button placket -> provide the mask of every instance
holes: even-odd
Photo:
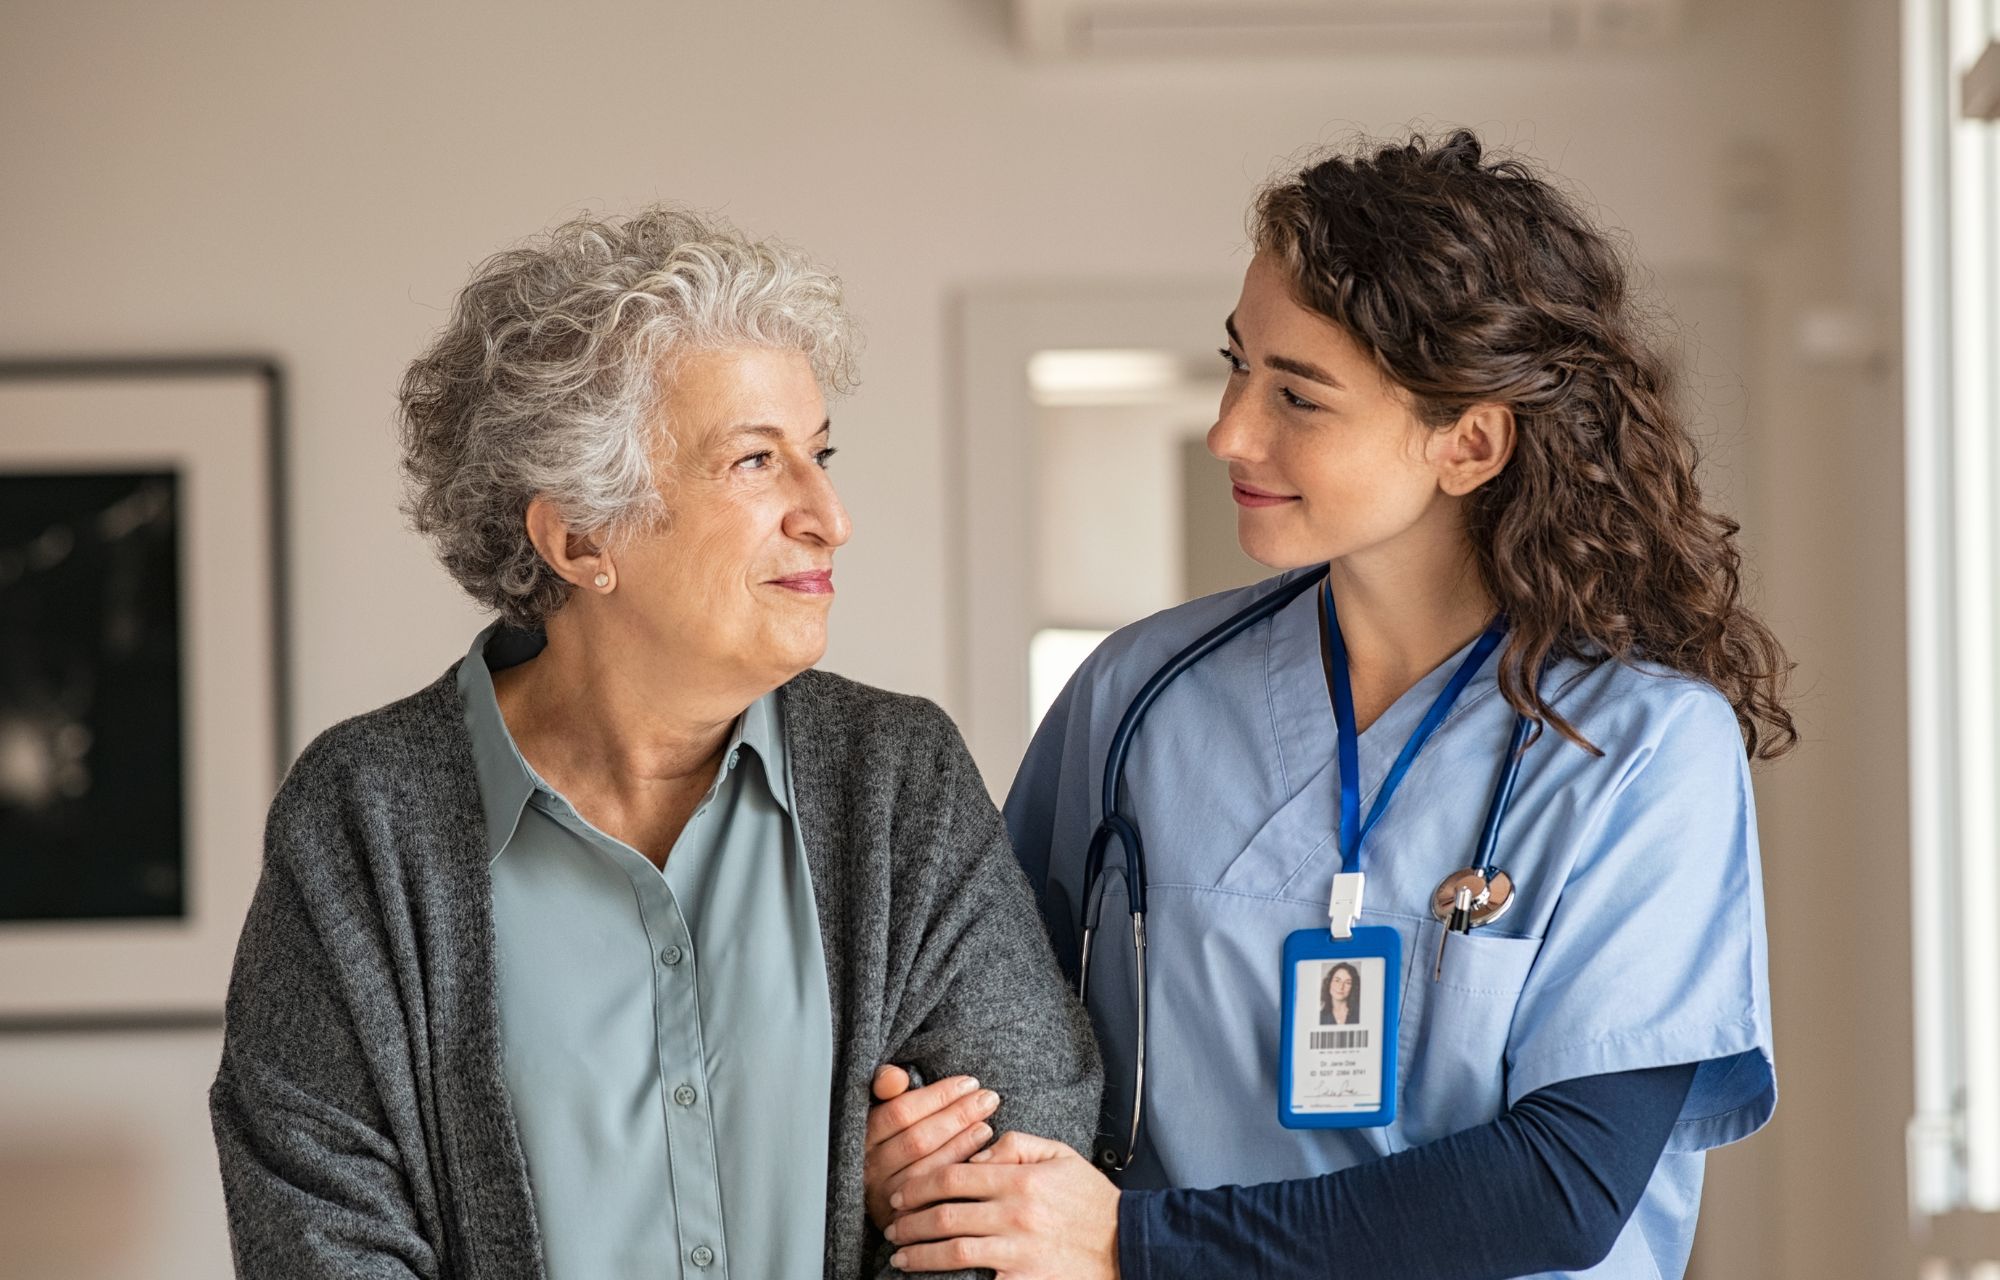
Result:
[[[667,1137],[670,1181],[682,1258],[692,1267],[720,1276],[728,1273],[722,1263],[719,1243],[723,1227],[720,1178],[705,1079],[699,1003],[699,958],[668,876],[635,876],[635,882],[643,882],[642,897],[648,928],[659,944],[655,986],[658,1089],[665,1109],[661,1118]]]

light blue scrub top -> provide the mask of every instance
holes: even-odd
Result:
[[[522,1142],[549,1280],[817,1280],[823,1269],[832,1044],[825,962],[810,874],[793,815],[790,770],[776,694],[757,700],[738,719],[717,777],[674,845],[663,870],[585,819],[521,757],[498,708],[490,673],[533,655],[543,639],[495,624],[476,637],[458,679],[482,797],[491,861],[503,1071]]]
[[[1365,924],[1394,926],[1403,940],[1398,1120],[1388,1128],[1291,1130],[1277,1122],[1281,945],[1292,930],[1327,927],[1330,883],[1339,866],[1336,737],[1321,659],[1313,590],[1184,673],[1149,710],[1128,757],[1126,811],[1139,817],[1148,869],[1149,1046],[1145,1127],[1126,1187],[1206,1187],[1314,1177],[1486,1123],[1529,1092],[1570,1078],[1688,1062],[1703,1063],[1644,1199],[1594,1277],[1681,1277],[1692,1245],[1706,1149],[1748,1136],[1769,1118],[1776,1100],[1758,844],[1747,760],[1731,705],[1711,686],[1650,666],[1563,664],[1548,675],[1553,704],[1606,755],[1596,758],[1550,731],[1528,751],[1495,860],[1518,884],[1514,908],[1498,922],[1449,941],[1442,981],[1431,980],[1440,932],[1428,904],[1439,879],[1469,864],[1513,723],[1489,659],[1424,749],[1364,846]],[[1175,607],[1114,634],[1083,665],[1040,726],[1004,809],[1063,963],[1075,970],[1085,848],[1097,821],[1107,743],[1140,684],[1187,644],[1277,581]],[[1108,1114],[1128,1116],[1135,1034],[1127,902],[1114,848],[1088,1000],[1105,1058]],[[1471,643],[1412,687],[1359,738],[1363,812],[1400,749]]]

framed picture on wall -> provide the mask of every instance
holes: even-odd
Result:
[[[287,741],[283,626],[282,378],[267,359],[0,361],[0,1028],[219,1021],[232,950],[260,867],[262,824]]]

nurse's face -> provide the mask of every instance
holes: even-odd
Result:
[[[1281,264],[1260,253],[1247,270],[1239,302],[1227,324],[1230,373],[1218,418],[1206,437],[1209,450],[1228,465],[1242,549],[1271,568],[1286,569],[1350,556],[1393,543],[1407,531],[1426,523],[1462,521],[1457,497],[1445,489],[1454,476],[1453,431],[1433,431],[1415,417],[1408,394],[1384,377],[1367,353],[1344,329],[1295,302]]]

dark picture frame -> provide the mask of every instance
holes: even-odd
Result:
[[[0,360],[0,1031],[219,1025],[229,963],[261,862],[263,814],[289,756],[285,378],[275,359],[250,355]]]

